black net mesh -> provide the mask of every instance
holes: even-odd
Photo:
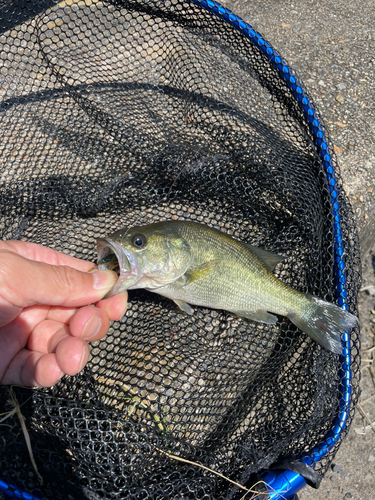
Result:
[[[88,260],[96,260],[96,240],[124,226],[170,219],[195,220],[219,229],[239,239],[289,257],[277,266],[276,274],[291,286],[337,304],[337,270],[345,265],[346,291],[343,295],[350,311],[356,313],[356,293],[359,282],[359,253],[352,214],[336,174],[336,206],[332,202],[332,190],[311,123],[290,86],[264,52],[237,28],[197,4],[175,0],[135,1],[64,0],[59,3],[44,0],[0,2],[1,78],[1,238],[33,241]],[[142,498],[236,498],[243,495],[233,484],[199,467],[172,459],[170,453],[210,468],[244,485],[252,474],[271,467],[276,462],[308,455],[328,437],[342,408],[342,359],[318,346],[282,317],[276,325],[257,324],[225,312],[196,307],[193,317],[180,313],[172,302],[147,292],[131,291],[129,310],[124,320],[113,323],[107,338],[93,346],[91,361],[77,377],[66,377],[52,389],[15,390],[28,426],[35,459],[45,483],[39,485],[16,416],[9,427],[0,427],[1,479],[41,497],[51,499]],[[359,366],[358,332],[353,331],[351,346],[352,375],[347,426],[320,460],[312,459],[312,468],[322,477],[350,424],[358,391]],[[3,409],[8,409],[6,388],[0,392]],[[338,219],[341,253],[337,254]]]

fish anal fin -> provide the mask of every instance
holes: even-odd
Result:
[[[236,311],[232,310],[231,312],[241,317],[242,317],[258,322],[260,322],[268,324],[274,324],[277,322],[278,318],[274,315],[270,313],[265,310],[259,310],[261,309],[254,311]]]
[[[251,250],[251,252],[255,254],[264,264],[269,271],[272,272],[277,264],[287,258],[286,256],[282,256],[251,245],[244,243],[245,246]]]
[[[174,300],[174,301],[182,311],[183,311],[190,315],[193,315],[193,312],[191,306],[187,303],[181,300]]]
[[[205,263],[199,266],[187,271],[184,276],[185,280],[184,286],[189,285],[195,281],[207,278],[216,267],[220,260],[216,259]]]

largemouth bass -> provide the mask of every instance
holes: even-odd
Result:
[[[236,240],[222,232],[198,223],[187,221],[165,221],[148,225],[119,230],[106,238],[98,240],[98,270],[115,269],[119,274],[118,281],[106,297],[110,297],[124,290],[143,288],[173,300],[186,313],[193,314],[190,304],[229,311],[234,314],[254,321],[273,324],[277,321],[276,315],[285,316],[300,329],[325,348],[335,353],[342,353],[341,335],[357,324],[357,318],[345,310],[311,295],[302,293],[289,286],[272,274],[274,267],[283,257]]]

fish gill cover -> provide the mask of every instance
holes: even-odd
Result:
[[[287,284],[356,313],[356,298],[360,277],[359,250],[352,213],[341,184],[334,156],[318,115],[309,98],[281,56],[253,29],[212,2],[125,0],[7,1],[0,3],[1,80],[0,125],[1,237],[37,242],[81,258],[96,260],[96,241],[121,228],[167,220],[196,221],[218,229],[244,242],[287,257],[276,266],[275,274]],[[320,347],[283,316],[274,325],[255,323],[224,311],[195,307],[193,316],[181,313],[173,302],[143,290],[130,291],[128,312],[123,320],[113,323],[107,338],[94,344],[90,362],[77,377],[65,377],[51,389],[14,389],[29,431],[34,456],[44,484],[40,485],[16,417],[0,428],[0,480],[39,498],[58,499],[236,498],[244,495],[235,485],[198,466],[171,459],[171,454],[200,464],[244,485],[252,475],[280,463],[301,463],[311,468],[315,486],[324,474],[350,425],[358,393],[359,369],[359,330],[355,329],[343,339],[344,358]],[[0,390],[1,407],[7,410],[8,389]]]

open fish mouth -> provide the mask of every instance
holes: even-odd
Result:
[[[117,242],[109,238],[97,239],[98,269],[99,271],[106,270],[114,270],[119,276],[118,280],[112,289],[106,294],[104,298],[109,298],[134,285],[140,278],[138,275],[134,255],[125,249]]]

